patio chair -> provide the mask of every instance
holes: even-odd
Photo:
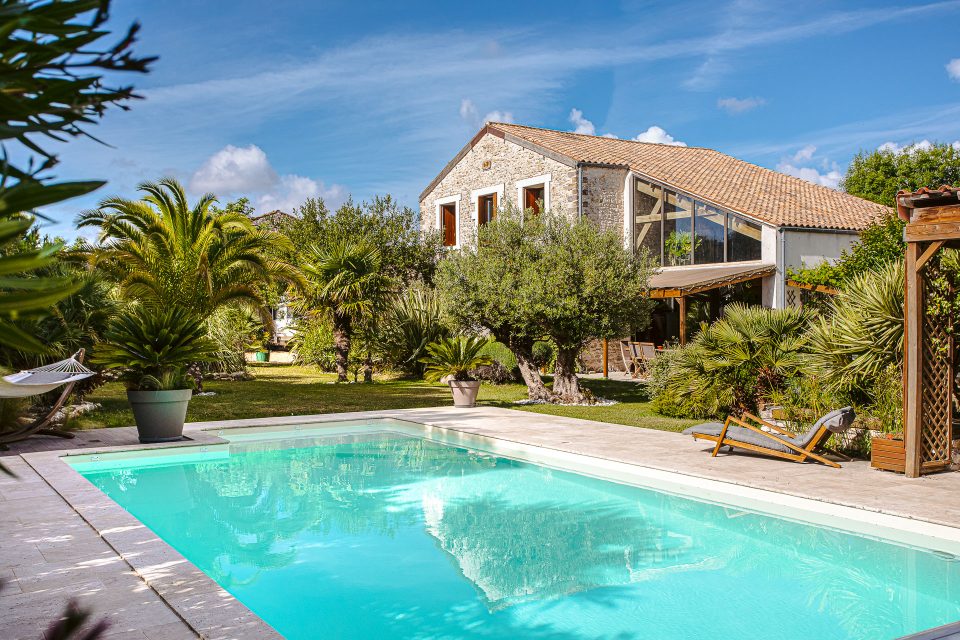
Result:
[[[636,377],[639,370],[642,366],[640,359],[641,357],[636,347],[636,343],[629,340],[619,340],[621,356],[624,364],[625,371]]]
[[[801,462],[811,459],[838,469],[841,465],[818,454],[832,434],[841,433],[849,429],[855,418],[855,411],[850,407],[845,407],[826,414],[818,420],[804,433],[795,435],[770,422],[749,413],[744,413],[742,418],[728,417],[724,423],[715,422],[702,424],[689,428],[682,433],[700,439],[716,442],[711,455],[716,457],[721,447],[740,448],[784,459]],[[760,428],[765,427],[773,432]]]
[[[639,343],[634,343],[639,355],[639,360],[644,374],[649,374],[649,366],[657,356],[656,344],[649,342],[637,342]]]

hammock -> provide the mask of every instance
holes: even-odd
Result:
[[[74,434],[50,427],[55,416],[64,405],[76,382],[96,374],[82,364],[85,353],[82,348],[70,358],[48,365],[6,376],[0,378],[0,398],[21,398],[45,393],[65,384],[67,385],[49,411],[29,424],[0,434],[0,446],[25,439],[35,434],[51,435],[66,438],[73,438]]]
[[[9,375],[0,378],[0,398],[19,398],[43,394],[65,384],[72,383],[96,375],[93,371],[85,367],[81,362],[83,355],[82,349],[69,358],[55,363]]]

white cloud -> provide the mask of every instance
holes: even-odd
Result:
[[[800,149],[794,154],[793,159],[797,163],[810,161],[816,151],[817,147],[813,145],[806,145]]]
[[[685,142],[679,141],[669,134],[662,128],[653,124],[645,131],[637,135],[633,140],[641,142],[655,143],[676,146],[687,146]]]
[[[960,58],[956,58],[949,61],[945,66],[948,74],[951,79],[958,81],[960,81]]]
[[[717,106],[721,109],[731,114],[736,115],[750,111],[766,104],[766,99],[759,97],[753,97],[741,98],[729,97],[718,99]]]
[[[189,183],[190,191],[196,193],[211,192],[223,199],[242,196],[248,197],[254,202],[259,213],[280,209],[288,212],[310,197],[323,197],[330,207],[336,207],[345,200],[346,192],[342,186],[335,184],[328,186],[311,178],[292,174],[279,175],[271,165],[265,152],[255,145],[240,147],[228,145],[205,160],[193,175]]]
[[[478,110],[475,104],[469,99],[462,99],[459,112],[462,119],[476,126],[480,126],[490,122],[514,123],[514,119],[513,114],[508,111],[494,110],[487,113],[481,118]]]
[[[583,112],[579,109],[573,108],[569,115],[569,121],[575,125],[574,133],[590,135],[596,135],[596,132],[594,124],[583,116]]]
[[[271,166],[263,150],[252,144],[246,147],[227,146],[209,157],[193,175],[190,181],[190,189],[195,192],[231,193],[263,190],[269,188],[278,180],[278,176]]]
[[[892,141],[885,142],[878,147],[878,151],[888,151],[898,155],[908,153],[912,153],[916,151],[925,151],[929,150],[933,147],[933,143],[929,139],[924,139],[918,142],[902,146]],[[960,139],[951,143],[951,146],[960,150]]]
[[[346,199],[346,192],[342,186],[333,184],[328,187],[323,183],[306,177],[291,174],[281,176],[274,188],[256,199],[257,211],[263,213],[278,210],[289,212],[301,205],[309,198],[322,197],[328,207],[332,209],[338,206]]]
[[[828,171],[822,172],[815,168],[811,167],[803,167],[797,166],[789,162],[782,162],[775,167],[780,172],[803,179],[809,182],[833,189],[837,189],[842,178],[839,168],[835,165]]]

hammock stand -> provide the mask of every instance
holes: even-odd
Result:
[[[84,349],[80,349],[72,357],[55,363],[9,375],[0,378],[0,398],[20,398],[43,394],[65,384],[66,386],[51,409],[28,425],[0,434],[0,446],[25,439],[35,434],[49,435],[65,438],[75,438],[73,433],[49,427],[54,417],[62,408],[77,382],[96,374],[82,364],[85,353]]]

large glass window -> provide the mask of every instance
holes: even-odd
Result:
[[[666,190],[664,202],[664,266],[691,265],[693,249],[692,225],[693,201],[688,197]]]
[[[704,203],[697,201],[695,207],[696,214],[694,228],[694,263],[699,264],[719,263],[724,261],[724,235],[725,213]]]
[[[761,225],[731,214],[728,217],[727,242],[727,262],[755,260],[761,259]]]
[[[660,265],[662,260],[661,249],[662,240],[661,236],[663,208],[663,188],[657,185],[652,185],[639,179],[635,181],[634,208],[635,221],[634,228],[634,247],[639,252],[644,250]]]

